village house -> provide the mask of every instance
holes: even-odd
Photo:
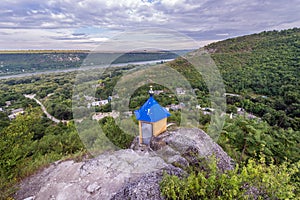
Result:
[[[215,109],[207,107],[201,108],[202,111],[214,112],[215,110]]]
[[[108,99],[104,100],[96,101],[92,102],[92,104],[90,105],[95,106],[101,106],[105,105],[109,103]]]
[[[196,109],[201,109],[201,105],[197,104],[199,105],[196,105]]]
[[[231,93],[224,93],[225,96],[240,97],[240,95]]]
[[[171,110],[176,111],[184,108],[185,106],[186,105],[182,102],[178,103],[180,104],[173,104],[166,106],[166,108],[168,111]]]
[[[6,102],[6,107],[8,107],[12,105],[11,101],[6,101],[5,104]]]
[[[164,92],[163,90],[154,90],[153,93],[154,91],[154,95],[158,95]]]
[[[239,115],[243,115],[245,111],[243,108],[237,107],[237,114]]]
[[[176,94],[179,95],[185,95],[186,91],[182,88],[176,88]]]
[[[19,115],[24,113],[24,109],[22,108],[17,108],[19,109],[12,110],[10,115],[8,116],[10,120],[14,119]]]

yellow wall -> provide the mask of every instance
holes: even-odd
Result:
[[[154,123],[153,124],[153,135],[156,136],[157,136],[163,132],[166,131],[167,119],[168,118],[165,118],[161,120]]]

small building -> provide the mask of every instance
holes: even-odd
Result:
[[[185,106],[186,105],[182,102],[180,102],[180,103],[176,105],[177,104],[172,104],[167,106],[166,108],[169,112],[169,110],[177,111],[184,108]]]
[[[11,101],[6,101],[5,104],[6,102],[6,107],[8,107],[12,105]]]
[[[10,115],[8,116],[10,120],[14,119],[19,115],[24,113],[24,109],[22,108],[17,108],[19,109],[12,110]]]
[[[157,95],[162,94],[160,93],[164,93],[164,91],[162,90],[154,90],[154,94]]]
[[[176,88],[176,91],[177,95],[185,95],[186,91],[182,88]]]
[[[139,140],[140,144],[150,144],[151,139],[153,136],[157,136],[167,130],[167,119],[170,115],[170,113],[164,107],[160,106],[158,102],[154,99],[153,95],[154,93],[151,86],[149,92],[150,96],[149,98],[139,110],[135,110],[135,114],[136,118],[139,122]]]
[[[107,100],[99,100],[101,101],[96,101],[92,102],[91,106],[92,105],[93,106],[102,106],[107,104],[110,102]]]

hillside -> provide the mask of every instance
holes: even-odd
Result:
[[[239,93],[251,96],[253,94],[262,95],[266,98],[271,96],[272,101],[263,104],[272,104],[271,107],[278,111],[284,111],[287,117],[290,117],[296,120],[287,120],[286,125],[280,124],[286,127],[292,126],[296,129],[300,128],[299,124],[300,110],[300,27],[288,30],[264,32],[257,34],[230,39],[216,43],[211,44],[205,47],[208,51],[212,53],[212,57],[216,63],[220,70],[226,85],[227,92]],[[262,116],[268,113],[262,109],[253,112]],[[269,120],[270,123],[275,125],[270,118]]]
[[[224,79],[226,83],[228,92],[248,93],[254,92],[252,93],[274,96],[281,96],[286,97],[290,94],[286,92],[300,93],[299,81],[300,73],[300,28],[288,29],[290,30],[264,32],[257,34],[234,38],[211,44],[205,47],[211,54],[222,73]]]
[[[244,108],[249,112],[261,117],[270,124],[286,128],[292,127],[295,131],[300,129],[300,28],[289,29],[289,30],[265,32],[229,39],[211,44],[203,48],[209,52],[219,69],[224,81],[227,93],[232,93],[241,95],[241,97],[227,97],[227,103]],[[193,87],[197,88],[201,91],[207,91],[205,84],[195,71],[192,70],[192,66],[186,60],[178,59],[170,64],[174,68],[184,74],[191,83]]]

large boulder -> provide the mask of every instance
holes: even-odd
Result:
[[[54,163],[47,168],[36,174],[24,180],[20,185],[20,189],[15,195],[15,199],[22,199],[30,197],[30,199],[75,199],[97,199],[101,200],[106,199],[164,199],[160,196],[159,185],[164,173],[180,176],[185,174],[184,170],[175,166],[187,166],[199,161],[197,157],[206,158],[214,154],[218,161],[218,165],[221,170],[232,169],[231,159],[209,136],[199,129],[192,129],[182,128],[175,131],[168,131],[153,140],[150,147],[141,147],[136,143],[132,145],[132,149],[121,150],[113,152],[108,152],[90,160],[79,162],[75,162],[71,160],[65,161],[61,161]]]
[[[162,158],[168,163],[173,164],[177,164],[181,166],[187,166],[191,164],[196,164],[203,158],[209,158],[213,156],[217,159],[217,164],[220,170],[229,170],[233,169],[233,161],[221,147],[216,143],[202,130],[195,128],[180,128],[179,130],[166,132],[153,139],[151,143],[151,148]]]

